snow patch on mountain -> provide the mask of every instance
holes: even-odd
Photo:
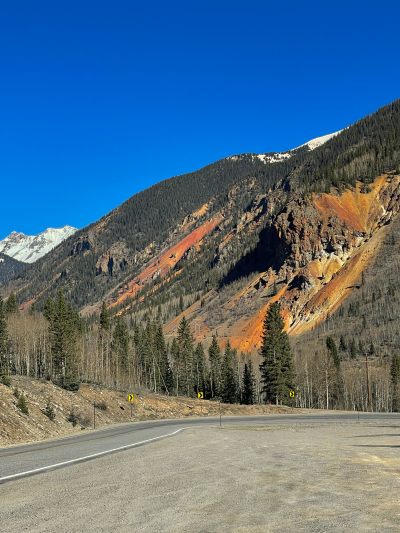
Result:
[[[322,145],[328,141],[328,140],[337,135],[344,130],[340,130],[336,132],[319,137],[313,139],[293,149],[283,152],[257,154],[253,154],[253,157],[256,157],[265,163],[274,163],[283,161],[291,157],[297,149],[306,146],[311,151]],[[238,156],[231,156],[226,159],[238,159]]]
[[[311,151],[318,147],[325,143],[329,140],[343,131],[344,130],[342,130],[337,131],[337,132],[316,138],[309,141],[298,147],[299,148],[307,145]]]
[[[75,228],[67,225],[61,228],[49,228],[37,235],[31,236],[20,233],[14,231],[7,237],[0,242],[0,251],[12,258],[29,263],[33,263],[78,230]]]

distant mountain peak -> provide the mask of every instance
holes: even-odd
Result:
[[[29,263],[33,263],[77,231],[77,228],[66,225],[61,228],[48,228],[43,232],[32,236],[19,232],[14,231],[7,237],[0,242],[0,252],[1,252],[17,260]]]

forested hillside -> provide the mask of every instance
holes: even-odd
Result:
[[[6,283],[24,269],[28,265],[20,261],[14,259],[0,252],[0,285],[4,285]]]
[[[129,275],[134,276],[146,265],[148,259],[173,240],[173,233],[186,217],[213,200],[204,216],[198,218],[197,225],[221,209],[226,209],[230,191],[241,184],[253,182],[252,195],[265,194],[273,187],[288,191],[328,191],[333,184],[341,190],[346,184],[354,185],[356,179],[361,179],[366,187],[376,175],[396,167],[399,153],[400,128],[399,123],[399,102],[397,101],[349,127],[323,145],[311,152],[305,146],[294,152],[291,158],[275,163],[263,163],[256,155],[248,154],[223,159],[196,172],[169,179],[135,195],[98,222],[78,232],[45,257],[33,264],[13,283],[12,288],[18,291],[18,300],[22,303],[37,296],[37,306],[41,308],[45,299],[44,295],[38,296],[43,291],[54,296],[59,285],[63,286],[67,296],[80,308],[100,300]],[[252,199],[248,197],[232,206],[232,215],[239,217],[248,209]],[[112,267],[107,269],[107,275],[99,275],[98,262],[104,253],[112,259]],[[153,248],[150,253],[144,252],[150,244]]]
[[[264,364],[260,352],[265,342],[264,320],[272,305],[278,305],[285,330],[291,335],[294,352],[294,380],[282,381],[281,402],[291,386],[296,388],[298,406],[366,409],[365,382],[356,378],[360,356],[372,355],[376,370],[371,373],[374,409],[382,410],[397,409],[400,375],[395,356],[400,340],[395,323],[396,316],[398,216],[400,209],[400,100],[350,126],[311,152],[306,145],[292,152],[290,157],[278,162],[266,163],[255,154],[229,157],[194,173],[172,178],[136,195],[97,222],[74,235],[6,285],[4,296],[13,290],[24,315],[14,313],[7,318],[13,337],[14,371],[66,379],[67,360],[73,382],[83,379],[123,387],[132,379],[149,389],[192,396],[202,387],[208,396],[245,402],[251,388],[251,401],[266,401],[267,385],[259,366]],[[22,333],[32,329],[46,355],[25,353]],[[52,345],[61,323],[68,324],[65,350],[58,355]]]

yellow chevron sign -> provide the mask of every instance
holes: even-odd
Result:
[[[134,396],[133,394],[129,394],[128,396],[128,400],[131,402],[135,401],[134,400]]]
[[[203,392],[198,392],[198,398],[199,398],[203,399],[204,395],[203,397]]]
[[[295,391],[290,391],[290,397],[294,398],[295,396]]]

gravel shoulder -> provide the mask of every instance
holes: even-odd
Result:
[[[174,437],[86,463],[0,485],[1,517],[1,531],[5,533],[35,532],[122,532],[159,533],[292,532],[396,532],[400,530],[400,420],[399,423],[378,423],[316,424],[264,427],[253,426],[191,429]]]

